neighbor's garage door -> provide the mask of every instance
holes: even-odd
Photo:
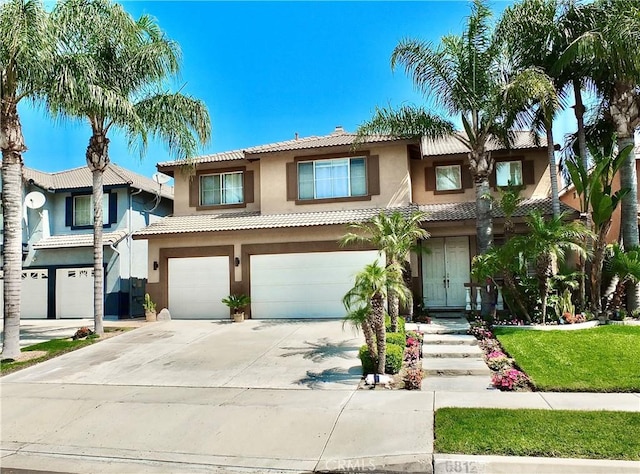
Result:
[[[340,318],[346,315],[342,300],[346,292],[353,287],[355,274],[378,258],[378,251],[340,251],[334,252],[300,253],[264,255],[255,255],[250,258],[252,318]]]
[[[230,319],[230,314],[229,308],[222,304],[221,300],[230,294],[230,280],[229,257],[224,256],[216,257],[168,258],[168,306],[172,319]]]
[[[65,268],[61,269],[56,269],[56,318],[93,318],[93,268]]]
[[[48,270],[44,269],[37,269],[35,270],[23,270],[22,275],[20,317],[22,319],[47,319],[48,287]],[[3,282],[2,275],[0,275],[0,314],[3,314],[4,305],[3,300]]]

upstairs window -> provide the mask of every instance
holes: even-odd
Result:
[[[239,204],[244,202],[243,182],[243,171],[205,175],[200,175],[200,190],[199,205],[204,206],[234,204]]]
[[[515,186],[520,186],[524,184],[522,168],[522,161],[518,160],[519,161],[507,161],[497,162],[495,166],[496,172],[496,185],[499,187],[505,187],[510,185]]]
[[[366,166],[364,157],[344,158],[298,162],[298,199],[302,200],[323,199],[363,196],[367,196],[367,179]]]
[[[461,165],[455,165],[435,166],[435,172],[436,184],[435,182],[436,191],[445,191],[462,190],[462,184]]]
[[[79,195],[73,197],[73,227],[87,227],[93,225],[93,195]],[[103,196],[103,203],[102,207],[103,217],[103,224],[109,224],[109,198],[110,194],[106,193]]]

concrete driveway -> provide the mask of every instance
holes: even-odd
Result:
[[[149,325],[0,379],[2,406],[1,459],[3,467],[68,472],[236,472],[243,469],[280,472],[383,470],[390,466],[413,466],[419,473],[431,470],[433,403],[433,392],[356,391],[361,373],[356,353],[363,340],[340,321],[247,321],[241,324],[200,321],[173,321]]]

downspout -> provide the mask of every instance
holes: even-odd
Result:
[[[133,234],[132,225],[132,216],[133,196],[140,194],[143,190],[139,188],[138,190],[129,194],[129,201],[127,217],[128,222],[127,223],[128,229],[127,240],[128,250],[129,248],[128,257],[128,290],[129,307],[128,314],[129,318],[133,318],[132,309],[133,298],[132,293],[133,289],[132,280],[132,232]]]

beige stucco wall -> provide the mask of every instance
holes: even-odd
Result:
[[[198,165],[198,171],[203,170],[210,170],[214,172],[218,170],[222,171],[229,168],[240,167],[246,167],[246,171],[254,171],[254,203],[248,203],[246,207],[241,209],[237,208],[204,210],[198,210],[194,207],[189,207],[189,196],[190,182],[196,178],[194,173],[175,171],[174,182],[174,215],[178,216],[200,214],[217,214],[227,212],[250,211],[260,211],[260,167],[259,162],[250,162],[246,160],[237,160],[214,163],[210,163]]]
[[[468,163],[466,155],[450,155],[439,157],[431,157],[421,160],[411,160],[412,193],[414,201],[419,204],[448,203],[475,201],[475,191],[473,187],[465,189],[463,193],[441,194],[436,194],[432,191],[426,191],[425,180],[425,167],[432,167],[438,163],[462,160]],[[523,198],[541,198],[550,196],[550,186],[549,167],[545,150],[533,152],[522,152],[514,151],[510,153],[496,153],[495,156],[500,158],[511,156],[515,158],[523,157],[527,160],[534,160],[534,167],[535,185],[528,185],[522,192]],[[497,191],[493,190],[494,194],[498,195]]]
[[[409,171],[409,162],[406,144],[394,144],[396,145],[369,147],[362,150],[369,150],[371,155],[379,155],[380,195],[371,196],[371,200],[325,203],[298,204],[294,201],[287,201],[286,164],[294,161],[295,157],[306,156],[320,156],[319,150],[290,152],[265,156],[261,157],[261,201],[263,214],[272,214],[302,212],[319,212],[333,210],[380,207],[391,207],[405,205],[411,201],[411,181]],[[327,153],[344,153],[345,157],[359,156],[357,152],[353,153],[348,147],[327,149]]]

